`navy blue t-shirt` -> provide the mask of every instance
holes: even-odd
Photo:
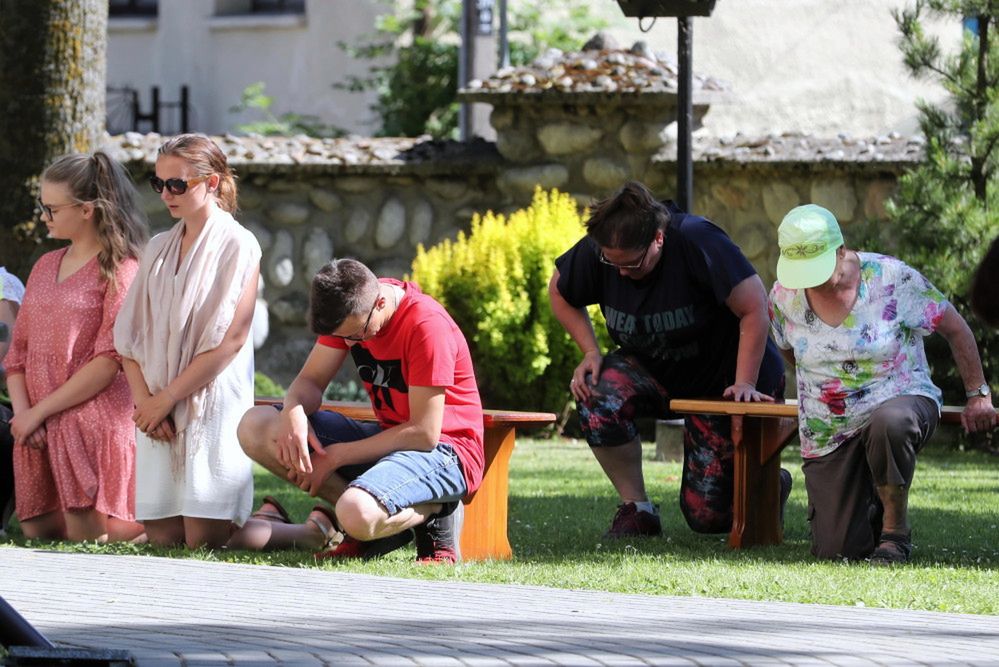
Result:
[[[599,246],[587,235],[555,261],[560,274],[557,287],[563,298],[575,308],[598,304],[605,318],[611,338],[624,351],[637,357],[674,398],[703,398],[720,396],[726,387],[734,383],[739,340],[739,321],[725,303],[734,287],[757,272],[724,231],[706,219],[681,212],[672,201],[664,203],[672,216],[666,230],[662,254],[652,273],[638,281],[622,276],[618,270],[599,261]],[[768,338],[757,384],[759,391],[772,395],[783,376],[783,362],[773,342]]]

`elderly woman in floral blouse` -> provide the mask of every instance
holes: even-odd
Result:
[[[907,506],[917,453],[932,434],[940,415],[941,393],[931,380],[922,338],[936,331],[948,341],[968,395],[961,422],[967,432],[991,429],[997,422],[975,339],[962,316],[927,279],[897,258],[847,249],[834,214],[820,206],[804,205],[789,211],[777,232],[780,249],[776,282],[770,294],[771,326],[776,343],[796,366],[800,435],[814,554],[821,558],[869,559],[874,564],[907,563],[912,548]]]

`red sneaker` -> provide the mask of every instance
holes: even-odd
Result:
[[[615,539],[634,537],[645,537],[660,536],[662,531],[660,515],[638,510],[636,503],[630,502],[619,505],[611,525],[603,537]]]

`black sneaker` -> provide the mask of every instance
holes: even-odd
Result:
[[[463,523],[463,503],[457,502],[455,509],[446,515],[436,514],[420,526],[414,528],[417,557],[417,562],[425,564],[440,563],[448,563],[453,564],[461,562],[460,539]]]
[[[881,533],[879,544],[868,560],[871,565],[882,566],[900,565],[909,562],[912,550],[911,531],[906,533]]]

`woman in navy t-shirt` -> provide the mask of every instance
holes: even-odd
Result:
[[[549,290],[553,311],[584,354],[570,382],[586,440],[622,500],[606,536],[621,537],[661,534],[661,525],[656,506],[650,502],[645,489],[636,417],[667,418],[670,398],[724,397],[740,401],[770,401],[783,394],[783,362],[768,335],[767,295],[763,283],[741,251],[721,229],[705,219],[682,212],[671,202],[659,203],[644,185],[629,181],[611,198],[598,203],[587,223],[587,235],[557,259]],[[732,525],[733,451],[729,416],[688,416],[685,420],[685,456],[679,507],[693,531],[708,533],[727,532]],[[617,349],[603,357],[585,307],[599,304]],[[790,475],[782,471],[782,500],[790,488]]]

